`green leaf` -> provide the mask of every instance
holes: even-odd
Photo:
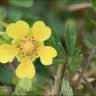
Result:
[[[16,86],[15,93],[14,91],[13,96],[16,96],[14,95],[19,96],[23,96],[27,94],[27,93],[23,88],[19,87]]]
[[[73,96],[73,91],[69,83],[69,81],[65,80],[63,80],[61,88],[61,93],[62,95],[60,96]]]
[[[3,30],[4,32],[3,27],[1,23],[3,22],[0,22],[0,32],[0,36],[2,33],[1,32],[3,32]]]
[[[24,79],[20,80],[16,86],[16,88],[14,94],[18,95],[22,95],[22,96],[27,94],[27,92],[31,91],[32,85],[32,80],[25,78],[27,79]]]
[[[0,7],[0,21],[3,21],[5,19],[6,15],[6,10],[2,7]]]
[[[66,24],[65,25],[64,37],[65,41],[66,48],[68,56],[72,56],[74,48],[76,41],[76,35],[77,37],[76,30],[75,21],[73,20],[67,20]]]
[[[10,0],[10,2],[11,4],[19,7],[23,7],[27,8],[32,7],[33,3],[33,0]]]
[[[12,81],[14,74],[8,66],[3,64],[0,64],[0,80],[1,82],[10,83],[11,85]]]
[[[68,57],[68,63],[71,70],[71,71],[75,72],[80,68],[80,64],[83,59],[83,55],[81,53],[79,48],[74,48],[74,53],[73,51],[72,57]]]
[[[70,69],[74,72],[76,72],[80,66],[80,63],[83,57],[79,48],[76,47],[76,40],[77,36],[76,29],[75,21],[73,20],[68,20],[65,25],[65,29],[64,36],[66,48],[68,56],[68,61],[67,59]]]

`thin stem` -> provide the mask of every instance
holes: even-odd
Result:
[[[67,63],[67,58],[65,64],[60,64],[57,71],[55,79],[54,88],[53,93],[55,94],[52,96],[59,96],[61,88],[61,85],[64,75]]]
[[[15,73],[15,68],[12,62],[11,64],[10,62],[9,66],[14,73]]]
[[[84,77],[86,76],[82,76],[82,79],[85,81],[86,85],[90,92],[93,96],[96,96],[96,92],[92,85],[91,85],[87,79],[87,78]]]
[[[86,61],[85,59],[86,63],[83,64],[81,71],[79,74],[79,77],[76,83],[78,83],[76,85],[77,87],[80,83],[82,76],[86,70],[89,65],[91,60],[93,56],[96,51],[96,47],[94,48],[93,48],[88,57]]]
[[[56,3],[56,1],[54,2],[55,4],[54,3],[55,7],[59,9],[59,10],[63,10],[64,12],[64,10],[73,12],[76,11],[83,10],[88,8],[92,8],[92,4],[88,2],[77,4],[72,4],[65,6],[67,5],[63,6],[60,4],[58,4],[58,0]]]

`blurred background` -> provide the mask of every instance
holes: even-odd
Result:
[[[73,19],[76,23],[77,38],[76,45],[77,46],[80,48],[81,53],[82,53],[84,58],[87,58],[88,54],[89,56],[89,51],[93,49],[92,48],[96,47],[96,0],[0,0],[0,22],[3,23],[3,26],[6,26],[7,23],[15,22],[20,19],[27,21],[30,25],[30,28],[36,20],[43,20],[47,25],[51,27],[53,31],[55,31],[60,39],[61,42],[63,42],[64,36],[65,24],[68,19]],[[33,84],[33,87],[32,96],[45,96],[44,93],[46,92],[48,93],[46,96],[49,94],[49,96],[51,96],[50,93],[51,95],[50,88],[51,90],[52,86],[47,86],[52,84],[53,77],[56,71],[58,65],[53,65],[49,67],[46,67],[41,64],[40,64],[39,60],[35,61],[37,62],[35,66],[38,74],[36,83]],[[87,70],[84,74],[88,79],[89,83],[94,87],[94,90],[96,90],[96,55],[94,55]],[[4,85],[4,89],[8,84],[8,88],[5,91],[8,89],[9,90],[14,91],[11,89],[9,89],[10,84],[11,85],[13,89],[14,87],[12,83],[14,81],[11,81],[13,76],[9,69],[2,65],[0,68],[0,77],[1,85]],[[93,96],[89,90],[91,89],[85,86],[87,85],[82,81],[82,83],[78,91],[74,92],[74,87],[73,90],[74,96]],[[74,73],[70,73],[69,71],[68,75],[69,81],[72,83],[70,79],[70,76],[73,76]],[[3,66],[7,72],[4,72],[2,69]],[[0,28],[1,32],[3,30],[1,26]],[[3,76],[6,76],[6,73],[8,74],[6,78]],[[0,95],[0,96],[4,96],[2,95]]]

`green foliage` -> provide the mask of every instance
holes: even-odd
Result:
[[[74,72],[75,72],[80,68],[80,64],[83,59],[83,57],[82,53],[81,53],[79,48],[74,48],[74,53],[73,51],[72,57],[68,57],[68,62],[70,69]]]
[[[96,46],[95,43],[96,45],[96,36],[93,34],[89,34],[91,33],[88,34],[84,36],[86,38],[84,40],[86,47],[90,49]]]
[[[0,64],[0,80],[2,83],[6,83],[11,84],[12,82],[13,76],[15,75],[10,68],[11,67],[6,66],[8,65]]]
[[[68,57],[68,63],[71,70],[75,72],[80,66],[80,63],[82,59],[82,54],[80,53],[80,49],[76,47],[76,42],[77,38],[76,40],[77,36],[76,27],[75,21],[71,20],[68,20],[65,25],[65,29],[64,34],[65,44]]]
[[[10,3],[15,6],[28,8],[31,7],[32,7],[33,3],[33,0],[10,0]]]
[[[52,47],[56,48],[57,52],[57,56],[58,57],[54,58],[54,64],[64,64],[66,59],[66,55],[63,45],[61,41],[61,38],[59,37],[61,37],[64,30],[63,31],[63,26],[61,22],[56,18],[51,17],[53,16],[48,16],[48,22],[50,25],[52,29],[52,34],[50,38],[47,43],[51,46],[54,46]]]
[[[0,44],[6,43],[10,43],[11,40],[10,39],[5,32],[0,32]]]
[[[32,87],[32,91],[28,94],[31,94],[33,96],[39,96],[37,95],[41,94],[41,96],[44,95],[45,87],[43,87],[49,83],[49,77],[46,76],[46,78],[44,74],[40,75],[39,72],[33,81]]]
[[[96,6],[96,0],[91,0],[91,4],[92,3],[95,8]]]
[[[13,21],[11,22],[16,21],[17,21],[19,18],[20,20],[23,14],[22,10],[14,8],[12,9],[9,10],[10,15],[9,13],[8,15],[7,18],[8,16],[8,21]],[[14,1],[15,0],[13,0],[13,1]],[[21,1],[22,0],[20,0],[20,1]]]
[[[65,80],[63,80],[61,88],[61,94],[64,96],[74,96],[73,93],[73,91],[69,83],[69,81]]]
[[[49,41],[51,46],[54,46],[52,47],[56,48],[57,52],[57,56],[54,60],[54,64],[64,64],[65,63],[66,55],[62,44],[59,38],[56,33],[57,32],[53,32],[51,37]]]
[[[0,7],[0,22],[4,20],[6,17],[6,11],[4,7]]]
[[[0,36],[0,44],[5,43],[9,43],[9,41]]]
[[[55,30],[55,34],[57,34],[57,37],[61,40],[62,37],[63,39],[64,26],[62,21],[60,20],[55,16],[53,15],[57,13],[52,14],[54,13],[50,13],[49,15],[48,13],[47,19],[48,25],[51,26],[53,34]],[[50,16],[50,14],[51,14],[51,15]]]
[[[52,31],[52,34],[48,41],[44,42],[48,45],[52,46],[56,48],[58,54],[56,58],[54,58],[54,60],[53,65],[47,66],[42,65],[37,59],[35,64],[34,62],[34,65],[36,69],[36,74],[37,74],[33,81],[33,82],[29,80],[23,79],[25,80],[20,80],[18,84],[17,81],[17,77],[14,78],[16,78],[16,82],[14,81],[16,85],[15,91],[15,95],[19,95],[26,96],[24,95],[31,96],[45,96],[47,88],[51,90],[49,93],[52,91],[50,87],[52,87],[50,83],[54,83],[54,74],[56,74],[58,65],[60,64],[64,64],[65,62],[66,57],[67,59],[67,64],[69,65],[66,69],[66,73],[64,78],[66,78],[69,80],[63,80],[62,85],[61,91],[62,95],[67,96],[73,96],[73,91],[70,84],[70,83],[74,84],[70,80],[74,78],[69,75],[74,75],[76,71],[80,68],[80,63],[83,58],[83,54],[87,54],[89,50],[96,46],[96,0],[7,0],[9,2],[5,2],[6,0],[3,0],[5,5],[4,6],[0,0],[0,4],[3,6],[0,6],[0,44],[5,43],[10,43],[11,39],[5,34],[3,34],[7,25],[6,23],[8,23],[16,21],[20,19],[27,21],[30,26],[31,27],[33,23],[37,20],[43,20],[47,25],[51,27]],[[6,85],[8,84],[13,85],[14,74],[9,65],[4,65],[0,64],[0,83]],[[78,96],[84,94],[84,96],[91,96],[91,92],[88,92],[91,90],[86,90],[89,88],[86,88],[84,83],[84,88],[80,89],[80,95],[78,91],[76,96]],[[92,74],[93,70],[90,71],[90,67],[91,66],[92,66],[94,62],[95,65],[96,60],[95,58],[95,63],[93,59],[91,63],[90,61],[90,66],[88,67],[88,71],[87,74],[91,75],[89,76],[93,78],[94,78],[96,72]],[[8,91],[9,94],[10,90],[5,91],[5,86],[1,91],[1,84],[0,87],[0,96],[4,96],[2,94],[6,96],[7,92]],[[69,11],[72,6],[73,10]],[[91,85],[95,83],[93,80]],[[72,19],[69,20],[69,18],[74,18],[74,20]],[[90,4],[91,2],[92,6],[91,8]],[[74,7],[76,8],[78,9],[74,10]],[[85,71],[84,75],[87,75]],[[82,6],[83,2],[85,4]],[[78,33],[78,38],[77,35],[77,31]],[[14,64],[15,66],[15,62],[13,62]],[[69,67],[71,70],[68,69]],[[67,22],[64,21],[68,20],[67,21]],[[75,96],[75,91],[74,94]]]
[[[71,20],[68,20],[66,23],[65,27],[64,36],[66,47],[67,52],[68,56],[72,56],[75,45],[76,41],[77,34],[76,31],[75,21]]]
[[[32,81],[31,80],[26,78],[27,79],[24,79],[20,80],[16,86],[16,88],[14,94],[16,94],[18,96],[23,96],[27,94],[27,92],[30,92],[32,87]]]
[[[56,48],[57,52],[57,56],[58,57],[54,58],[54,62],[52,63],[57,64],[64,64],[66,57],[66,55],[62,44],[59,37],[57,36],[56,32],[52,32],[52,36],[50,38],[46,43],[47,46],[47,44],[54,47],[55,48]]]

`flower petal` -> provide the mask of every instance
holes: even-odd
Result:
[[[51,29],[45,25],[43,21],[38,21],[34,23],[32,29],[32,33],[34,38],[38,41],[42,41],[46,40],[50,37],[51,33]]]
[[[17,55],[18,51],[19,50],[15,47],[17,46],[7,44],[3,44],[1,45],[0,46],[0,62],[5,63],[6,63],[13,60],[16,55]]]
[[[15,23],[12,23],[7,26],[6,31],[8,35],[12,38],[17,39],[21,39],[25,36],[27,35],[29,28],[28,24],[24,21],[20,20]]]
[[[40,59],[42,63],[42,64],[47,65],[49,65],[53,63],[53,58],[48,58],[43,56],[42,55]]]
[[[57,51],[55,50],[56,49],[50,46],[42,46],[38,48],[38,54],[40,57],[40,61],[41,59],[42,64],[48,65],[52,64],[53,60],[52,61],[53,57],[55,57],[57,55]]]
[[[16,75],[21,79],[27,78],[32,79],[35,75],[35,70],[34,65],[33,65],[31,60],[25,60],[27,59],[22,60],[22,62],[20,64],[20,66],[19,64],[16,70]]]

